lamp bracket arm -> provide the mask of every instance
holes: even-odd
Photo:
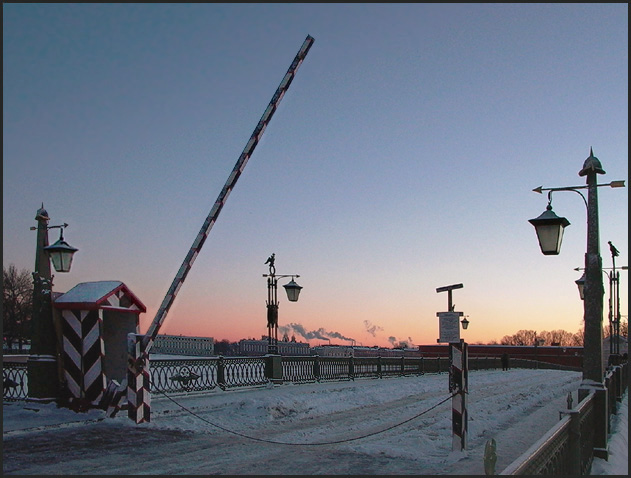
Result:
[[[555,188],[552,188],[548,189],[548,205],[551,205],[552,199],[552,192],[555,191],[570,191],[575,192],[580,195],[584,202],[586,209],[588,209],[588,204],[586,199],[584,195],[579,191],[576,189],[583,189],[587,187],[585,186],[581,186],[579,187]]]
[[[294,274],[283,275],[277,274],[263,274],[263,277],[269,277],[282,278],[291,277],[292,279],[295,278],[300,277],[300,275]]]

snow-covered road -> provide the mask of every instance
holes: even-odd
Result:
[[[486,441],[493,437],[497,443],[497,472],[501,471],[545,433],[559,418],[559,411],[566,408],[567,393],[571,392],[576,403],[581,374],[577,372],[514,369],[507,371],[471,371],[469,379],[469,441],[466,453],[452,452],[451,413],[447,374],[428,374],[423,376],[298,385],[284,385],[165,398],[154,392],[151,423],[136,425],[123,415],[101,420],[92,410],[89,417],[74,414],[73,420],[88,418],[93,421],[72,425],[69,418],[44,420],[47,410],[30,411],[17,404],[4,406],[3,469],[5,474],[319,474],[484,474],[483,455]],[[39,430],[21,431],[37,424],[37,415],[43,411]]]

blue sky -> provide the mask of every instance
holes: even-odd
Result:
[[[303,291],[298,303],[280,302],[279,323],[338,333],[365,345],[388,345],[395,342],[433,343],[438,336],[437,312],[446,310],[447,298],[437,287],[463,282],[464,288],[454,292],[455,309],[469,315],[471,326],[462,336],[469,342],[498,340],[521,329],[578,331],[582,323],[582,306],[574,283],[583,264],[586,241],[586,208],[577,194],[553,193],[553,211],[569,220],[560,256],[542,256],[529,220],[544,211],[547,201],[532,188],[584,185],[578,174],[592,147],[607,173],[599,181],[628,180],[628,5],[617,4],[4,4],[3,9],[3,263],[32,270],[35,252],[34,214],[43,201],[53,224],[68,223],[64,238],[78,249],[71,273],[55,275],[54,290],[65,291],[84,281],[122,280],[149,309],[140,320],[146,329],[270,99],[307,35],[316,40],[246,167],[176,299],[161,331],[236,340],[266,334],[264,261],[274,251],[278,274],[299,274]],[[601,254],[606,267],[612,266],[607,240],[621,250],[616,266],[628,264],[628,189],[599,188]],[[627,315],[627,271],[621,273],[622,314]]]

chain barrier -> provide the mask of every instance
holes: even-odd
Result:
[[[313,446],[328,445],[344,443],[358,440],[386,432],[409,422],[425,414],[451,399],[454,395],[452,394],[426,410],[406,420],[381,430],[356,437],[340,440],[324,442],[310,443],[296,443],[277,441],[264,439],[243,434],[216,424],[208,420],[181,404],[161,390],[155,390],[161,394],[183,410],[193,416],[208,424],[221,430],[244,438],[256,441],[279,445],[298,446]]]

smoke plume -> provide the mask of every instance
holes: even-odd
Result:
[[[286,333],[288,334],[292,331],[307,340],[314,339],[321,339],[328,340],[331,338],[335,338],[355,343],[354,338],[347,337],[340,333],[335,331],[328,331],[323,328],[320,328],[316,330],[308,331],[300,324],[295,323],[291,323],[286,326],[279,326],[279,330],[282,334]]]
[[[364,324],[366,328],[366,331],[374,337],[376,336],[376,332],[378,331],[382,331],[383,329],[382,327],[375,325],[373,325],[370,321],[366,320],[364,320]]]

